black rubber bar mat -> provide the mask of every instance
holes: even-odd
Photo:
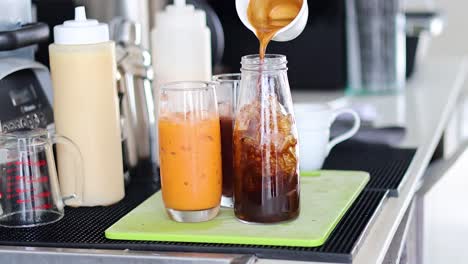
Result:
[[[57,223],[33,228],[0,228],[0,245],[76,248],[135,250],[222,253],[254,254],[260,257],[279,259],[288,259],[312,261],[330,261],[344,263],[351,262],[352,258],[351,252],[362,233],[370,223],[374,213],[386,197],[386,192],[365,191],[360,195],[330,236],[328,240],[323,246],[314,248],[298,247],[284,247],[213,244],[136,241],[125,241],[109,240],[104,237],[105,230],[139,204],[155,190],[149,192],[146,185],[131,186],[130,192],[124,200],[117,204],[109,207],[81,208],[66,208],[65,217]]]
[[[157,184],[148,184],[143,181],[131,184],[127,189],[127,194],[124,200],[115,205],[108,207],[82,208],[66,208],[64,218],[59,222],[49,225],[26,229],[0,228],[0,245],[100,249],[122,249],[164,251],[255,254],[260,257],[280,259],[287,259],[315,261],[324,261],[346,263],[352,261],[352,253],[362,235],[371,224],[380,207],[389,192],[378,189],[374,192],[370,189],[362,193],[345,215],[323,246],[314,248],[236,245],[177,243],[107,240],[104,236],[104,231],[114,223],[133,209],[158,189]],[[384,183],[394,181],[385,179],[394,177],[402,179],[415,151],[390,149],[387,147],[370,145],[362,147],[360,142],[349,142],[337,147],[326,161],[328,168],[339,169],[351,169],[370,171],[372,179],[369,187]],[[392,169],[393,173],[387,173],[388,168]]]
[[[407,171],[416,152],[416,149],[402,149],[394,148],[384,144],[371,144],[352,140],[336,146],[332,151],[326,160],[324,165],[324,169],[359,170],[369,172],[371,178],[365,190],[378,190],[382,191],[389,190],[390,196],[398,196],[400,187],[404,181]]]

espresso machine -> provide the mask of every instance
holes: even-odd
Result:
[[[47,25],[42,23],[32,23],[31,0],[1,0],[0,5],[0,132],[4,133],[21,129],[38,128],[46,128],[53,133],[52,88],[49,71],[45,66],[35,61],[34,56],[36,45],[42,42],[47,42],[49,35],[49,29]]]

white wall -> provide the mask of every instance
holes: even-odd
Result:
[[[435,6],[443,10],[446,16],[446,26],[442,35],[437,38],[432,42],[430,50],[430,56],[462,55],[468,55],[468,0],[435,0],[434,2]]]
[[[424,264],[443,264],[447,263],[456,264],[468,263],[468,248],[466,245],[466,237],[468,237],[468,194],[466,190],[468,187],[468,155],[465,154],[460,162],[450,170],[440,182],[425,196],[425,237]],[[446,26],[442,34],[431,42],[429,49],[428,56],[432,57],[453,56],[468,56],[468,0],[433,0],[434,7],[443,11],[446,17]],[[468,124],[468,119],[465,112],[464,122]],[[468,93],[468,85],[465,83],[465,93]],[[424,0],[406,0],[409,1],[426,1]]]

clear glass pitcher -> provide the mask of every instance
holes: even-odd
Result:
[[[406,50],[405,17],[401,8],[401,0],[348,0],[346,4],[347,42],[348,82],[347,92],[352,95],[385,94],[391,94],[403,91],[405,85],[406,65]]]
[[[233,135],[234,153],[234,209],[236,217],[244,222],[270,223],[291,220],[299,216],[299,177],[298,136],[294,116],[292,101],[287,74],[286,57],[282,55],[275,55],[267,54],[262,62],[258,55],[250,55],[242,58],[242,75]]]
[[[0,134],[0,226],[11,227],[30,227],[48,224],[60,220],[64,215],[64,204],[80,205],[83,187],[82,166],[82,160],[80,152],[76,145],[67,138],[56,135],[50,136],[46,130],[40,129],[34,129]],[[71,151],[66,152],[71,154],[75,163],[75,193],[65,197],[61,195],[53,151],[53,144],[65,144]]]

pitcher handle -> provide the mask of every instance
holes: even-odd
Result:
[[[334,114],[333,113],[332,123],[335,122],[336,118],[341,115],[344,114],[349,114],[353,115],[354,123],[353,127],[346,132],[339,136],[338,136],[331,141],[327,146],[327,156],[334,147],[338,144],[350,138],[355,135],[358,131],[361,123],[360,118],[356,111],[355,111],[351,109],[339,109],[341,110],[336,110]]]
[[[83,192],[84,181],[83,164],[83,160],[82,155],[77,145],[73,141],[68,138],[64,136],[55,134],[51,136],[51,140],[53,144],[62,144],[68,146],[72,152],[74,157],[76,171],[75,176],[75,185],[74,192],[70,195],[61,198],[66,205],[80,206],[82,204]]]

